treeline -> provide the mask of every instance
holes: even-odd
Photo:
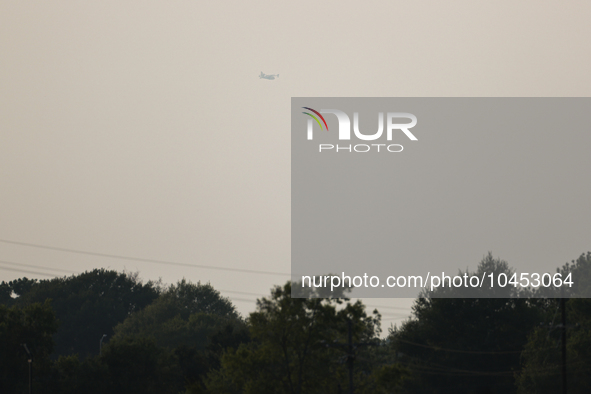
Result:
[[[27,393],[29,389],[29,359],[34,393],[236,393],[348,393],[352,382],[355,393],[554,393],[562,391],[561,347],[562,333],[560,302],[555,289],[528,290],[518,298],[514,288],[508,287],[494,298],[486,297],[501,289],[481,289],[476,298],[454,298],[453,289],[441,289],[424,293],[415,301],[410,318],[397,327],[391,327],[386,338],[381,340],[381,316],[378,310],[368,311],[362,301],[352,302],[342,294],[337,298],[291,298],[291,283],[275,287],[269,296],[257,300],[257,309],[246,318],[239,315],[231,301],[208,284],[181,281],[168,287],[156,282],[143,283],[137,275],[100,269],[74,276],[44,280],[22,278],[0,284],[0,393]],[[591,274],[591,252],[556,270],[565,276],[571,272],[574,284],[561,295],[583,297],[566,301],[567,372],[569,393],[591,393],[591,299]],[[507,263],[489,254],[483,258],[474,274],[496,272],[511,276],[514,272]]]
[[[563,380],[561,358],[562,331],[560,295],[582,297],[569,299],[565,302],[567,358],[566,363],[568,393],[591,393],[591,254],[587,253],[556,271],[565,277],[572,272],[573,287],[561,288],[518,289],[512,286],[479,290],[481,298],[437,298],[443,295],[452,297],[453,290],[441,288],[432,293],[424,293],[413,305],[412,317],[398,328],[391,330],[389,337],[393,347],[399,355],[398,361],[410,370],[413,378],[404,383],[403,393],[561,393]],[[489,254],[479,264],[475,274],[481,276],[484,272],[504,273],[510,279],[515,272],[504,262]],[[492,294],[500,298],[484,298]]]

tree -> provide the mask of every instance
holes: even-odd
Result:
[[[103,349],[101,356],[90,357],[80,362],[77,356],[60,357],[54,364],[54,375],[50,385],[43,391],[52,393],[69,394],[81,393],[96,394],[111,392],[133,394],[177,394],[182,391],[184,384],[179,368],[177,358],[171,351],[157,346],[153,340],[144,338],[124,338],[110,341]]]
[[[105,348],[102,356],[98,358],[97,362],[103,365],[107,372],[109,386],[107,391],[116,391],[124,393],[138,393],[146,394],[150,393],[159,394],[166,393],[177,394],[183,387],[183,381],[178,368],[178,361],[172,352],[156,345],[154,340],[143,338],[124,338],[111,341]]]
[[[44,280],[33,283],[24,279],[20,287],[12,285],[13,291],[18,292],[20,288],[25,288],[14,301],[16,305],[23,306],[51,299],[53,308],[59,321],[59,328],[55,336],[55,359],[60,355],[78,354],[83,358],[97,354],[99,350],[99,340],[106,333],[110,339],[113,333],[113,327],[124,320],[131,314],[140,310],[157,298],[159,291],[157,284],[150,282],[143,284],[138,278],[137,274],[120,273],[103,269],[96,269],[92,271],[67,277]]]
[[[269,298],[263,298],[257,301],[257,311],[250,314],[249,321],[252,341],[246,344],[241,344],[236,351],[228,351],[222,356],[221,369],[210,374],[207,383],[208,391],[214,393],[287,393],[291,394],[335,392],[340,387],[346,387],[346,376],[347,372],[343,363],[338,363],[347,355],[337,343],[346,343],[348,329],[347,318],[352,321],[352,335],[355,342],[376,341],[379,334],[380,315],[375,311],[369,317],[362,302],[351,304],[346,299],[292,298],[290,281],[284,287],[277,286],[273,289]],[[356,377],[356,384],[361,387],[369,377],[358,373]]]
[[[527,335],[540,320],[539,312],[535,302],[521,298],[483,298],[488,295],[509,297],[518,295],[516,291],[508,287],[504,289],[476,289],[469,295],[481,298],[454,298],[458,294],[449,288],[439,288],[432,292],[425,292],[414,302],[413,316],[398,329],[393,329],[389,336],[394,351],[401,355],[399,359],[412,370],[412,378],[405,382],[405,393],[469,393],[483,391],[510,393],[515,392],[513,375],[520,368],[520,354],[527,339]],[[489,253],[479,264],[475,274],[481,276],[486,272],[505,273],[510,278],[513,272],[506,262],[495,258]],[[465,290],[459,295],[466,296]]]
[[[543,318],[543,323],[530,334],[522,356],[523,369],[517,378],[519,393],[556,393],[561,391],[562,379],[561,349],[562,333],[560,305],[559,299],[551,298],[545,300],[541,306],[544,313]],[[589,373],[591,369],[591,300],[587,298],[571,298],[566,302],[567,370],[568,393],[591,393],[591,377]],[[557,270],[564,278],[571,272],[574,284],[570,287],[564,287],[562,295],[574,297],[589,297],[591,288],[590,284],[591,276],[591,251]],[[561,289],[551,289],[550,294],[558,295]]]
[[[15,304],[17,298],[30,291],[34,285],[38,283],[38,279],[29,279],[25,277],[8,282],[3,281],[0,284],[0,303],[7,306],[11,306]]]
[[[133,314],[115,328],[115,338],[132,337],[153,337],[157,344],[171,349],[182,345],[195,347],[200,350],[206,349],[208,337],[230,322],[237,325],[244,324],[240,320],[235,308],[229,299],[223,296],[209,284],[191,283],[183,279],[175,285],[171,285],[159,298],[143,310]]]
[[[586,254],[581,254],[577,260],[572,260],[570,264],[568,262],[561,267],[556,269],[556,273],[550,277],[552,278],[550,287],[542,286],[532,292],[536,297],[553,298],[591,298],[591,251]],[[554,282],[555,276],[567,283],[557,283],[561,286],[555,286]]]
[[[178,361],[179,369],[186,385],[192,392],[200,392],[204,390],[203,379],[209,371],[219,367],[221,354],[226,347],[237,346],[248,339],[246,324],[236,311],[229,299],[223,296],[209,284],[191,283],[183,279],[163,292],[159,298],[143,310],[133,314],[115,328],[114,340],[120,340],[124,338],[151,338],[157,346],[173,352]]]
[[[48,374],[50,365],[49,356],[52,351],[53,345],[52,336],[57,328],[57,324],[54,313],[48,300],[42,304],[37,303],[21,308],[14,306],[10,308],[0,304],[0,393],[11,393],[22,392],[28,385],[28,359],[33,359],[32,369],[34,373],[34,385],[38,387],[38,378]],[[25,344],[32,356],[27,355]]]

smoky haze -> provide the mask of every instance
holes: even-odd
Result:
[[[589,2],[526,1],[458,2],[449,3],[385,1],[271,2],[119,2],[115,1],[7,2],[0,2],[0,239],[103,253],[176,262],[290,273],[290,97],[561,96],[589,96],[591,79],[588,69],[590,48]],[[265,295],[271,286],[290,278],[185,267],[69,253],[0,243],[1,260],[48,267],[50,276],[99,267],[139,271],[144,279],[162,277],[168,284],[181,278],[210,281],[215,287]],[[510,262],[552,261],[557,267],[588,249],[589,221],[582,215],[552,218],[557,240],[554,248],[539,248],[531,233],[520,247],[503,246],[493,234],[501,234],[509,224],[490,212],[474,219],[474,227],[485,231],[473,249],[447,251],[461,269],[476,264],[488,250]],[[0,280],[19,278],[24,273],[2,268]],[[282,75],[273,81],[258,79],[260,72]],[[243,313],[253,309],[254,301],[238,304]],[[474,176],[475,189],[490,181]],[[564,190],[564,199],[556,204],[569,204],[569,190]],[[500,184],[498,189],[508,193],[510,185]],[[538,175],[546,169],[529,168]],[[502,153],[490,160],[503,161]]]

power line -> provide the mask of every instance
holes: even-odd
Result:
[[[515,354],[523,352],[521,351],[474,351],[454,349],[444,348],[436,346],[420,344],[404,340],[397,338],[395,340],[412,345],[425,348],[441,351],[472,354]]]
[[[398,310],[409,311],[412,309],[408,308],[391,306],[383,306],[375,305],[365,304],[366,307],[378,308],[387,309],[393,309]]]
[[[117,255],[104,253],[84,251],[75,249],[63,248],[15,241],[0,239],[0,242],[5,243],[23,246],[33,247],[42,249],[73,253],[94,256],[128,260],[153,263],[167,265],[172,265],[186,267],[207,269],[228,271],[245,273],[260,274],[282,276],[290,276],[290,274],[277,272],[244,269],[236,268],[212,266],[208,265],[191,264],[174,262],[161,260]]]
[[[97,252],[92,252],[74,249],[49,246],[31,243],[0,239],[0,242],[4,243],[38,248],[43,249],[94,256],[111,258],[145,262],[168,265],[173,265],[187,267],[209,269],[258,274],[285,276],[290,276],[290,274],[277,272],[254,270],[235,268],[182,263],[152,259],[151,259],[103,253]],[[408,310],[408,308],[389,306],[367,305],[367,307],[389,309]],[[240,294],[260,296],[265,296],[258,294],[241,292],[243,293]],[[66,270],[52,269],[59,271],[64,271]],[[72,271],[68,271],[68,273],[77,273]],[[33,267],[44,269],[43,267]],[[27,272],[31,274],[35,272]],[[232,293],[232,291],[228,291],[227,292]],[[20,264],[24,266],[26,264]],[[47,274],[41,274],[47,276]]]
[[[516,370],[501,370],[493,371],[471,370],[459,369],[430,362],[426,362],[413,357],[413,359],[420,363],[411,363],[402,361],[401,363],[411,370],[416,370],[417,372],[436,375],[459,376],[514,376]],[[559,365],[547,366],[549,367],[535,368],[527,367],[523,370],[539,375],[547,375],[552,374],[557,375],[561,374]],[[569,363],[568,366],[572,366],[586,364],[585,360]]]
[[[232,301],[236,301],[249,302],[256,303],[256,300],[252,300],[240,298],[231,298]]]
[[[221,289],[218,291],[223,292],[232,293],[237,294],[250,295],[258,297],[266,297],[266,295],[256,293],[244,292],[239,291],[221,290]]]
[[[17,272],[28,273],[37,275],[50,276],[55,276],[54,274],[50,274],[36,271],[25,270],[19,269],[15,269],[8,267],[2,267],[3,270],[5,270]]]
[[[228,293],[248,295],[259,297],[267,297],[268,295],[257,293],[246,292],[236,291],[225,290],[219,289],[220,292],[224,292]],[[369,305],[365,304],[366,307],[376,308],[389,309],[406,311],[410,310],[408,308],[398,307],[394,307],[373,305]],[[404,314],[396,313],[386,311],[385,313],[381,313],[384,317],[384,315],[391,316],[402,316],[406,317],[408,315]]]
[[[22,242],[0,239],[0,242],[24,246],[81,254],[103,257],[124,259],[162,264],[183,266],[201,268],[223,270],[261,274],[280,275],[285,276],[290,274],[273,272],[210,266],[171,262],[152,259],[148,259],[126,256],[84,251],[73,249],[61,248]],[[61,272],[74,274],[79,272],[69,270],[65,270],[57,268],[51,268],[21,263],[16,263],[0,260],[0,263],[6,264]],[[42,272],[5,267],[0,268],[11,271],[27,273],[46,276],[60,276],[57,274],[50,274]],[[225,290],[219,289],[220,292],[248,295],[259,297],[265,297],[266,295],[255,293]],[[408,310],[407,308],[379,305],[366,305],[367,307],[376,308],[400,310]],[[233,298],[231,299],[248,302],[256,302],[256,300]],[[405,317],[402,315],[397,315],[401,317],[387,318],[382,320],[398,320]],[[393,314],[387,314],[390,316],[398,316]]]
[[[29,264],[11,262],[3,260],[0,260],[0,264],[6,264],[15,266],[19,266],[41,269],[49,271],[59,271],[65,273],[77,274],[79,272],[57,268],[53,268]],[[258,297],[267,297],[268,295],[259,293],[247,292],[231,290],[218,289],[218,291],[225,293],[246,295]],[[394,309],[407,310],[404,308],[373,305],[365,305],[369,307]],[[386,312],[381,314],[384,316],[407,316],[405,315],[386,311]],[[36,273],[36,271],[16,270],[18,269],[5,268],[15,271],[23,271],[29,273]],[[247,301],[257,301],[253,300],[241,299]],[[0,267],[1,269],[6,267]],[[43,275],[49,275],[48,273]],[[53,274],[57,276],[59,275]]]
[[[79,272],[57,268],[52,268],[29,264],[9,262],[9,261],[0,260],[0,264],[5,264],[22,267],[27,267],[40,269],[50,271],[59,271],[65,273],[75,274]],[[56,273],[52,274],[36,271],[6,267],[0,267],[0,269],[10,270],[11,271],[28,273],[46,276],[60,276]],[[218,289],[218,291],[233,294],[239,294],[260,297],[266,297],[267,295],[258,293],[246,292],[230,290]],[[387,318],[381,320],[397,320],[405,317],[407,315],[388,312],[386,312],[381,314]],[[404,310],[407,308],[372,305],[365,305],[368,307],[372,307],[385,309]],[[256,299],[241,299],[232,297],[233,300],[236,300],[252,302],[256,302]]]
[[[380,315],[382,316],[389,320],[389,319],[396,318],[406,318],[407,316],[403,314],[390,314],[386,313],[388,314],[384,314]],[[383,319],[381,320],[386,320],[384,319]]]
[[[78,274],[79,272],[70,270],[66,270],[58,268],[53,268],[45,267],[38,265],[29,264],[21,263],[15,263],[8,261],[0,260],[0,264],[7,264],[26,267],[35,268],[41,269],[49,271],[60,271],[65,273],[74,274]],[[229,290],[218,289],[218,291],[226,293],[248,295],[258,297],[267,297],[267,294],[253,293],[243,291]],[[364,306],[375,308],[388,309],[401,310],[405,311],[409,309],[406,308],[392,306],[380,305],[366,305]],[[397,314],[386,312],[385,315],[394,316],[402,316],[402,314]],[[22,270],[11,269],[11,271],[22,271]],[[23,271],[27,272],[34,273],[33,271]],[[53,275],[58,276],[57,273]]]
[[[41,269],[48,271],[60,271],[66,273],[70,273],[75,274],[79,272],[69,270],[65,270],[57,268],[52,268],[34,265],[22,263],[17,263],[1,260],[0,259],[0,264],[4,264],[34,268]]]
[[[406,316],[402,316],[398,317],[393,317],[382,319],[381,320],[382,322],[387,321],[393,321],[400,320],[406,318]]]

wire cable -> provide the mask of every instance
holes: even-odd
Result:
[[[66,270],[57,268],[52,268],[34,265],[22,263],[17,263],[1,260],[0,259],[0,264],[4,264],[34,268],[40,269],[48,271],[60,271],[64,273],[68,273],[75,274],[80,273],[75,271],[70,270]]]
[[[159,264],[180,266],[185,267],[197,268],[228,271],[236,272],[283,276],[290,276],[290,274],[286,273],[268,271],[254,270],[235,268],[195,264],[181,263],[161,260],[135,257],[111,254],[85,251],[74,249],[55,247],[43,245],[0,239],[0,242],[10,244],[32,247],[49,250],[81,254],[86,255],[119,259],[134,261],[146,262]]]

